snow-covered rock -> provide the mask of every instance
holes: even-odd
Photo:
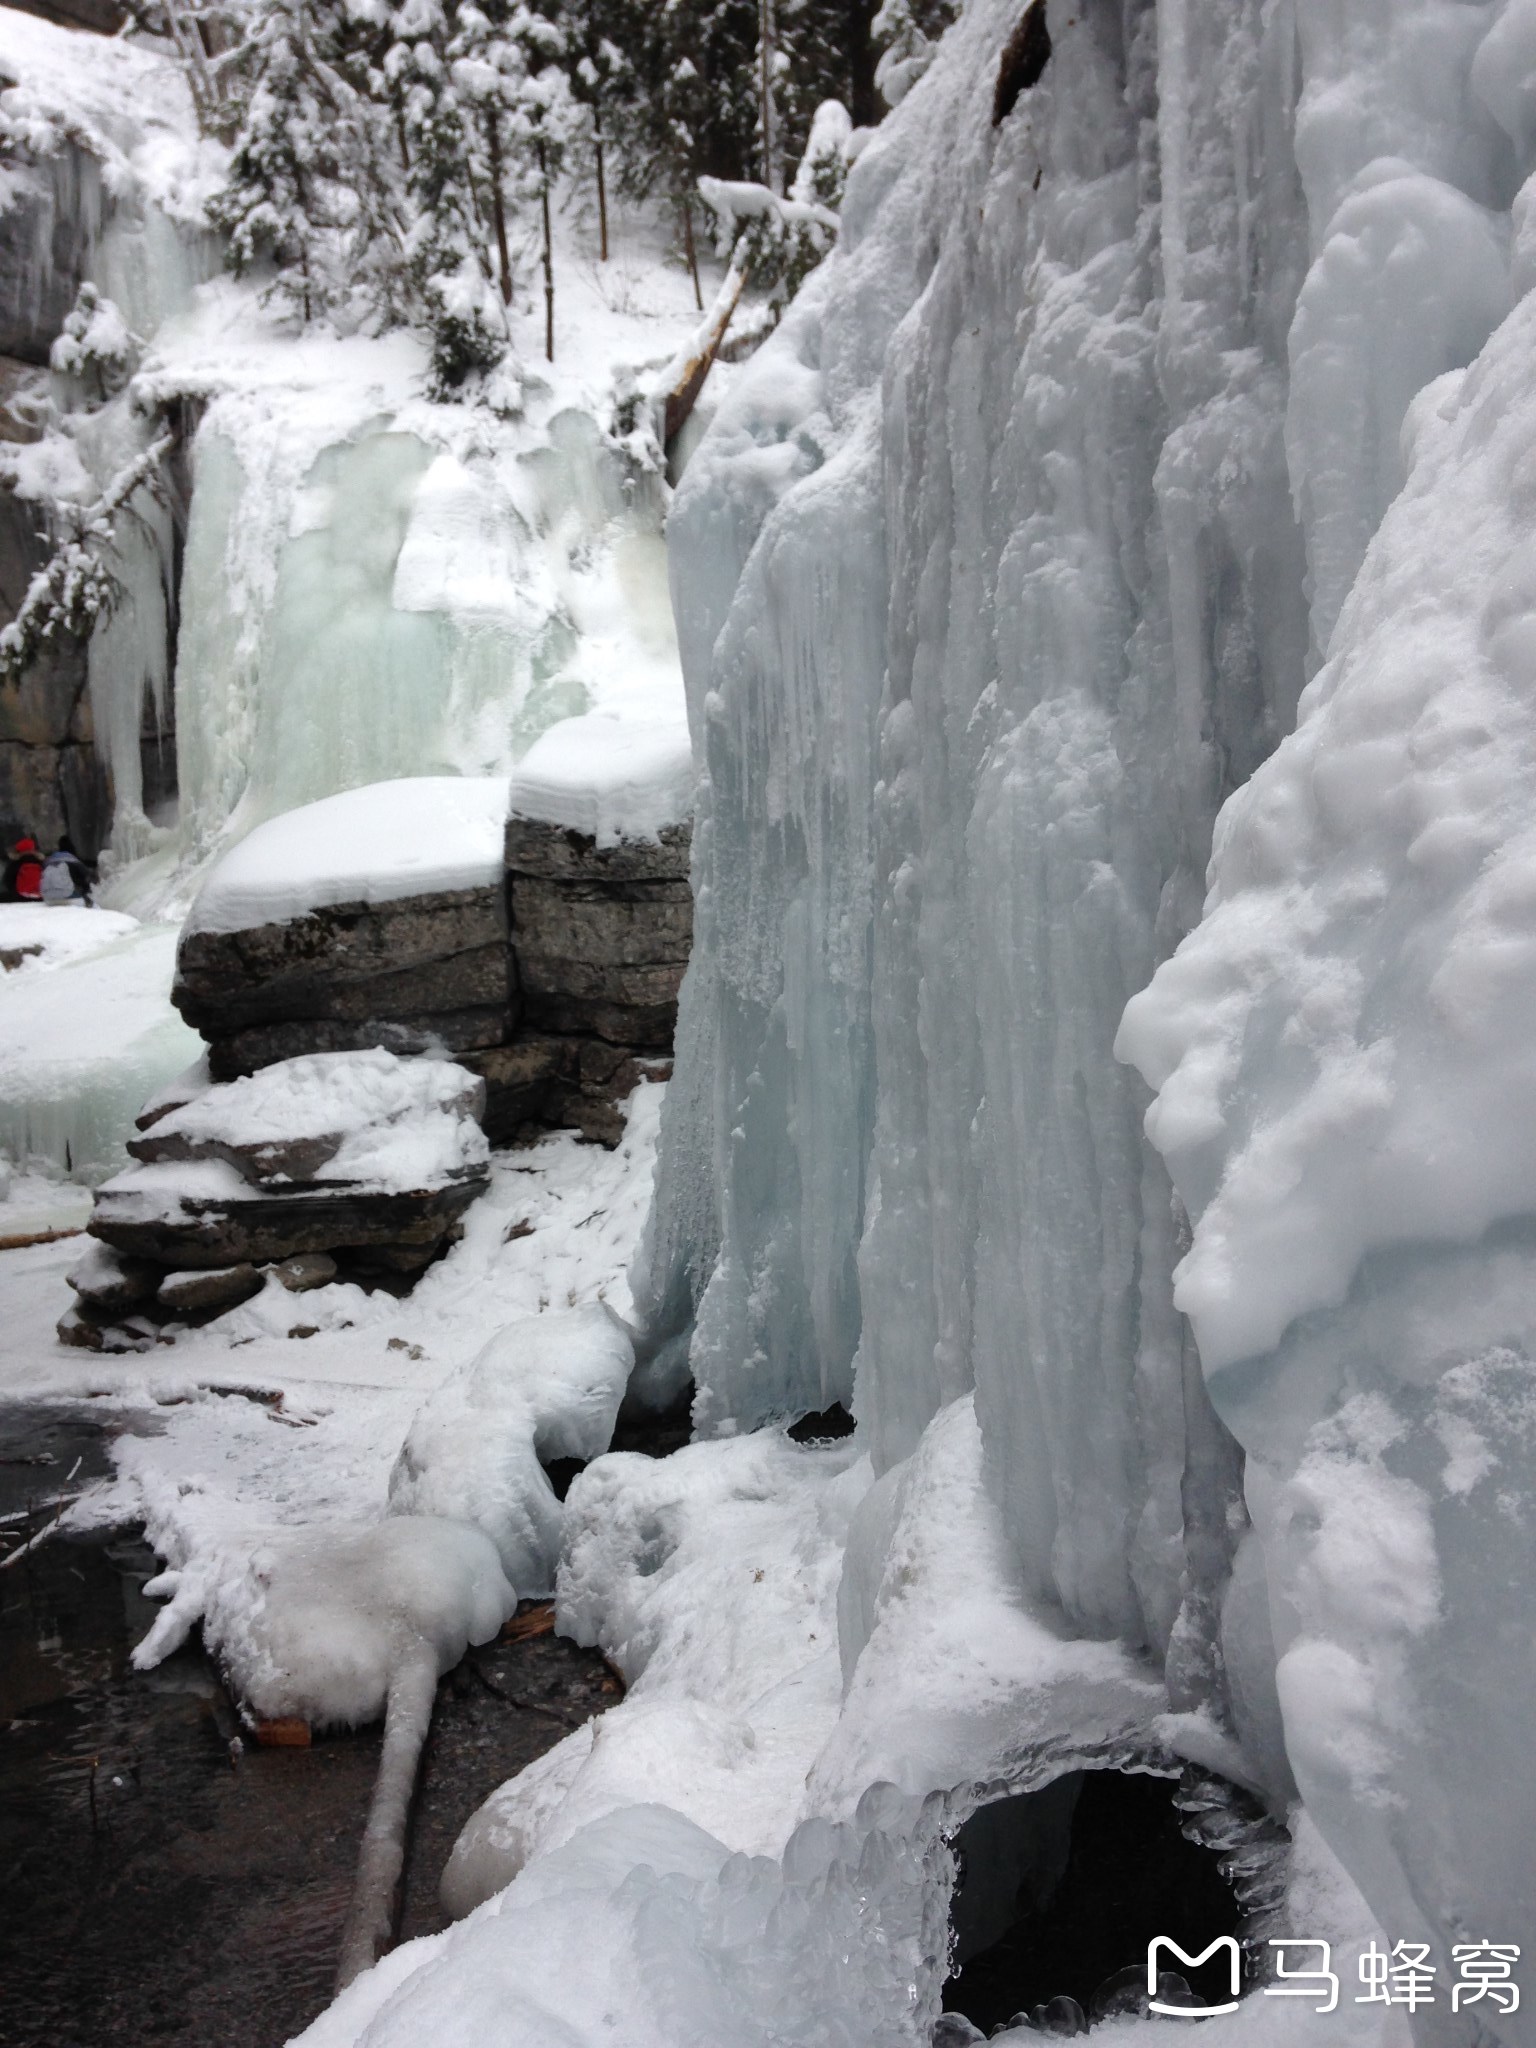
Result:
[[[137,1161],[99,1189],[90,1232],[123,1255],[173,1268],[205,1271],[346,1250],[374,1269],[415,1272],[435,1257],[488,1179],[488,1148],[477,1118],[483,1107],[483,1083],[463,1069],[441,1059],[405,1061],[377,1049],[357,1053],[313,1055],[274,1065],[249,1078],[209,1087],[155,1117],[131,1145]]]
[[[185,926],[188,935],[227,935],[282,925],[328,907],[362,905],[376,907],[408,898],[499,887],[508,784],[500,777],[421,776],[371,783],[304,805],[260,824],[214,866],[195,898]]]
[[[512,816],[576,829],[606,848],[623,839],[651,839],[690,817],[695,777],[688,727],[680,706],[671,718],[623,718],[594,714],[563,720],[545,731],[520,760],[512,778]]]

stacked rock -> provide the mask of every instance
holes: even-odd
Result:
[[[180,942],[172,1001],[209,1043],[210,1072],[221,1082],[298,1055],[369,1047],[453,1055],[486,1083],[485,1130],[497,1145],[561,1125],[612,1146],[623,1135],[625,1101],[639,1079],[669,1074],[678,995],[692,938],[688,824],[663,825],[645,836],[606,835],[507,813],[505,781],[420,777],[346,792],[263,824],[218,865],[201,892]]]
[[[301,1054],[384,1046],[397,1052],[460,1051],[505,1043],[516,1020],[501,847],[506,785],[495,779],[416,778],[344,792],[262,824],[218,864],[199,894],[180,942],[172,999],[184,1018],[207,1039],[213,1078],[227,1080]]]
[[[483,1131],[484,1085],[462,1067],[443,1059],[402,1059],[384,1049],[309,1055],[275,1063],[254,1076],[219,1085],[196,1073],[146,1106],[128,1148],[136,1163],[100,1188],[88,1231],[97,1241],[68,1277],[79,1301],[59,1324],[62,1341],[95,1349],[137,1349],[239,1304],[270,1284],[298,1293],[339,1278],[397,1286],[408,1283],[456,1239],[463,1212],[487,1185],[489,1154]]]
[[[669,1075],[679,990],[691,947],[690,828],[670,825],[654,839],[626,839],[601,847],[591,834],[514,816],[506,828],[506,859],[514,955],[521,1014],[520,1032],[508,1048],[473,1055],[468,1063],[488,1080],[490,1133],[499,1140],[529,1122],[570,1126],[603,1143],[616,1144],[624,1127],[623,1103],[639,1079]]]

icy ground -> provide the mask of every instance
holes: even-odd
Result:
[[[8,1400],[91,1403],[98,1412],[154,1416],[156,1432],[120,1438],[118,1479],[81,1500],[73,1516],[87,1525],[143,1520],[159,1553],[178,1574],[174,1621],[155,1646],[162,1653],[196,1621],[202,1606],[221,1603],[227,1622],[242,1600],[250,1554],[259,1543],[323,1530],[336,1535],[376,1526],[388,1512],[391,1474],[415,1414],[443,1382],[511,1322],[605,1302],[622,1318],[630,1307],[625,1271],[649,1196],[659,1086],[644,1083],[634,1099],[627,1138],[612,1154],[560,1134],[529,1150],[495,1155],[489,1191],[465,1216],[465,1237],[405,1300],[339,1283],[294,1296],[276,1285],[235,1311],[155,1353],[104,1359],[60,1348],[52,1329],[69,1295],[65,1277],[87,1241],[78,1237],[0,1254],[6,1315],[0,1341],[0,1384]]]

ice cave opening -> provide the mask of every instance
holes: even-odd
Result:
[[[1102,2019],[1145,2011],[1148,1945],[1165,1936],[1187,1956],[1198,1956],[1220,1937],[1241,1935],[1244,1912],[1217,1849],[1193,1838],[1177,1782],[1144,1773],[1099,1769],[1066,1773],[1038,1790],[1011,1795],[979,1806],[953,1838],[957,1880],[951,1906],[952,1973],[944,1989],[943,2007],[986,2035],[1011,2023],[1051,2034],[1073,2035]],[[1160,1995],[1170,2004],[1220,2005],[1230,1994],[1228,1961],[1222,1950],[1198,1968],[1177,1962],[1161,1974]]]

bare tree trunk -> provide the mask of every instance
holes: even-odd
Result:
[[[491,206],[497,245],[500,292],[504,305],[510,305],[512,297],[512,280],[502,184],[502,161],[499,125],[492,114],[487,119],[487,140],[491,179]]]
[[[722,343],[746,282],[745,268],[733,262],[716,298],[708,323],[695,338],[692,350],[672,387],[661,395],[661,429],[664,448],[668,452],[694,407]]]
[[[167,0],[166,17],[171,36],[188,73],[188,79],[200,130],[211,133],[219,94],[208,67],[207,54],[200,36],[185,22],[179,0]]]
[[[600,226],[600,260],[606,262],[609,258],[608,220],[605,175],[605,156],[600,107],[594,103],[595,157],[596,179]]]
[[[685,194],[680,201],[682,213],[684,248],[695,294],[697,311],[704,311],[696,254],[691,211],[691,198]]]
[[[772,90],[772,51],[774,31],[773,0],[759,0],[760,54],[760,118],[762,137],[762,183],[771,189],[774,185],[774,112]]]
[[[549,195],[549,181],[545,146],[542,140],[538,143],[538,159],[540,170],[546,312],[546,360],[554,362],[554,303],[555,297],[552,252],[552,240]]]

